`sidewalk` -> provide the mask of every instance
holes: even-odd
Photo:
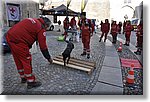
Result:
[[[97,82],[95,87],[93,89],[91,93],[92,94],[116,94],[120,95],[123,94],[123,88],[122,75],[120,61],[119,57],[113,44],[108,39],[105,43],[105,56],[102,68],[100,73],[99,74],[98,82]],[[99,42],[102,43],[104,42]]]

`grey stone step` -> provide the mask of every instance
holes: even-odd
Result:
[[[110,85],[98,82],[97,83],[93,89],[91,93],[91,94],[95,94],[106,95],[122,95],[123,93],[123,88]]]
[[[121,69],[110,67],[103,66],[100,73],[98,80],[104,82],[105,82],[116,85],[117,86],[123,87],[122,76],[122,74]]]

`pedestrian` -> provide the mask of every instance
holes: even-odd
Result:
[[[118,33],[121,34],[122,22],[119,22],[118,25]]]
[[[111,27],[112,25],[114,20],[111,20]],[[112,34],[111,30],[110,29],[110,34]]]
[[[116,44],[117,38],[118,28],[118,24],[117,26],[116,21],[113,21],[111,28],[111,32],[113,40],[112,43],[115,44]]]
[[[34,80],[36,79],[34,74],[32,72],[32,65],[31,61],[32,61],[31,55],[29,51],[29,50],[32,46],[35,41],[38,41],[39,43],[40,48],[43,55],[47,60],[48,62],[52,63],[52,59],[49,53],[46,43],[46,28],[49,27],[50,23],[50,20],[47,18],[37,18],[39,19],[32,18],[28,18],[21,21],[15,25],[11,28],[10,29],[7,33],[6,37],[7,41],[12,53],[17,69],[21,79],[21,83],[27,83],[27,88],[31,88],[40,86],[41,84],[41,82]]]
[[[61,25],[61,21],[59,19],[58,24],[59,25]]]
[[[76,30],[77,29],[75,17],[74,15],[70,22],[70,25],[72,30]]]
[[[60,29],[61,21],[59,19],[58,23],[59,27],[58,32],[62,31]]]
[[[86,14],[87,13],[83,12],[81,14],[81,19],[79,21],[78,25],[81,25],[81,33],[82,37],[83,49],[83,53],[80,55],[83,56],[87,55],[88,60],[90,57],[90,39],[92,35],[91,34],[91,20],[86,18]]]
[[[134,53],[138,55],[141,55],[141,53],[143,46],[143,22],[141,20],[140,23],[137,27],[136,35],[137,37],[137,51],[135,52]]]
[[[77,33],[77,27],[75,17],[74,15],[73,17],[70,22],[70,23],[72,34],[71,40],[73,41],[73,37],[76,37]]]
[[[102,27],[103,23],[103,22],[102,20],[100,24],[101,28],[101,32],[104,32],[102,31],[103,27],[102,29],[103,25]]]
[[[126,21],[124,19],[123,28],[123,35],[125,32]]]
[[[64,34],[66,40],[68,30],[70,25],[69,23],[69,19],[70,18],[66,17],[63,22]]]
[[[105,34],[105,36],[104,42],[106,42],[107,36],[110,29],[110,24],[108,19],[105,19],[105,23],[102,24],[102,34],[99,41],[100,43],[102,39]]]
[[[129,46],[130,40],[131,31],[134,29],[132,25],[131,24],[130,20],[129,19],[126,23],[125,30],[125,35],[126,41],[124,45]]]
[[[91,22],[92,33],[92,35],[94,31],[95,33],[95,21],[93,19]]]

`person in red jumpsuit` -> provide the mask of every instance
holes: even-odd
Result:
[[[52,59],[49,53],[46,43],[46,29],[50,24],[50,20],[47,18],[41,18],[37,19],[33,18],[28,18],[21,21],[15,25],[7,32],[6,39],[11,50],[16,66],[21,79],[21,83],[26,83],[27,81],[27,88],[31,88],[40,86],[41,84],[41,82],[35,80],[35,76],[32,72],[32,62],[31,64],[32,59],[31,55],[29,51],[29,50],[32,46],[35,41],[38,41],[39,43],[40,48],[43,55],[47,60],[48,62],[52,63]]]
[[[114,20],[111,20],[111,27],[112,25]],[[110,34],[112,34],[111,30],[110,29]]]
[[[75,17],[74,15],[70,22],[71,29],[72,33],[72,36],[70,40],[73,41],[73,37],[77,35],[76,30],[77,32],[77,27]]]
[[[75,16],[74,15],[70,22],[70,25],[73,30],[75,29],[75,31],[77,27],[76,24]]]
[[[138,55],[141,55],[141,53],[143,46],[143,22],[141,20],[140,23],[137,27],[136,35],[137,37],[137,51],[135,52],[134,53]]]
[[[101,33],[102,31],[103,27],[102,29],[103,25],[102,27],[103,23],[103,22],[102,20],[100,24],[101,28]]]
[[[117,38],[118,28],[118,24],[117,26],[116,21],[113,21],[111,28],[111,32],[113,40],[112,43],[116,44]]]
[[[105,23],[102,24],[102,34],[99,41],[100,43],[102,39],[105,34],[105,36],[104,42],[106,42],[107,36],[110,29],[110,24],[108,19],[105,19]]]
[[[126,21],[124,21],[123,26],[123,35],[125,32]]]
[[[65,39],[67,36],[67,32],[69,28],[70,24],[69,23],[69,19],[70,18],[66,17],[63,22],[64,32]]]
[[[126,41],[124,45],[129,46],[130,40],[131,31],[133,30],[133,26],[132,26],[130,21],[129,20],[126,22],[125,31],[125,35]]]
[[[83,53],[80,55],[83,56],[87,55],[88,60],[90,57],[90,39],[92,35],[91,34],[91,20],[86,18],[86,14],[87,13],[83,12],[81,14],[81,19],[79,21],[78,25],[81,25],[81,33],[82,37],[83,49]]]
[[[118,33],[121,34],[122,22],[119,22],[118,25]]]

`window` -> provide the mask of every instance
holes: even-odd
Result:
[[[131,0],[124,0],[125,5],[127,3],[131,3]]]

